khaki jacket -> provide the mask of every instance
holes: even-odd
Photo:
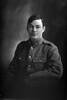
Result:
[[[50,99],[51,96],[52,98],[54,94],[55,94],[55,98],[58,96],[57,93],[56,93],[53,93],[59,89],[56,89],[58,84],[56,83],[59,83],[55,80],[53,79],[57,78],[58,79],[62,77],[63,73],[63,66],[61,60],[60,54],[59,54],[57,46],[56,46],[52,43],[48,41],[44,40],[39,44],[36,44],[34,47],[30,39],[28,41],[24,41],[19,44],[18,44],[17,48],[15,52],[15,54],[12,61],[11,62],[8,69],[7,80],[5,84],[6,84],[4,89],[5,99],[6,97],[11,98],[29,98],[27,97],[32,98],[30,97],[35,98],[41,98],[41,99],[42,100],[43,97],[48,99],[45,100],[54,100],[54,99]],[[40,100],[40,99],[35,99],[38,100]],[[34,100],[36,100],[34,99],[32,99]],[[59,98],[58,100],[60,100]],[[52,81],[53,80],[55,81]],[[52,91],[54,92],[51,92]]]
[[[10,64],[9,69],[9,73],[13,74],[14,72],[15,74],[16,70],[21,70],[21,73],[22,71],[24,77],[27,78],[25,77],[31,76],[32,78],[35,77],[40,77],[44,76],[43,77],[47,76],[51,76],[60,78],[62,76],[63,72],[63,66],[61,61],[61,57],[58,50],[57,46],[50,42],[46,40],[43,40],[42,43],[38,44],[37,43],[35,47],[33,47],[30,38],[29,40],[21,42],[17,47],[17,49],[16,49],[14,57]]]

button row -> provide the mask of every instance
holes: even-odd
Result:
[[[27,70],[30,71],[31,69],[31,65],[28,65]]]

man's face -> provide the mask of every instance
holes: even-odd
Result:
[[[31,22],[28,26],[28,33],[31,39],[32,38],[36,38],[34,39],[41,38],[42,38],[42,34],[45,30],[45,25],[44,27],[41,19],[36,19],[38,20],[33,20],[32,23]]]

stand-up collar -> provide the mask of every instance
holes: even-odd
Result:
[[[33,47],[35,47],[41,44],[43,44],[41,43],[45,40],[42,38],[38,39],[37,40],[35,39],[29,39],[29,41]]]

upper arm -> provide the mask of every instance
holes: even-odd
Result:
[[[58,48],[54,45],[50,47],[48,53],[48,66],[50,66],[50,70],[55,73],[59,76],[61,77],[63,73],[63,67],[60,54],[59,53]]]
[[[12,73],[16,71],[18,64],[18,57],[21,52],[21,45],[19,45],[21,44],[17,45],[14,55],[14,56],[10,63],[8,68],[8,72],[11,72]]]

